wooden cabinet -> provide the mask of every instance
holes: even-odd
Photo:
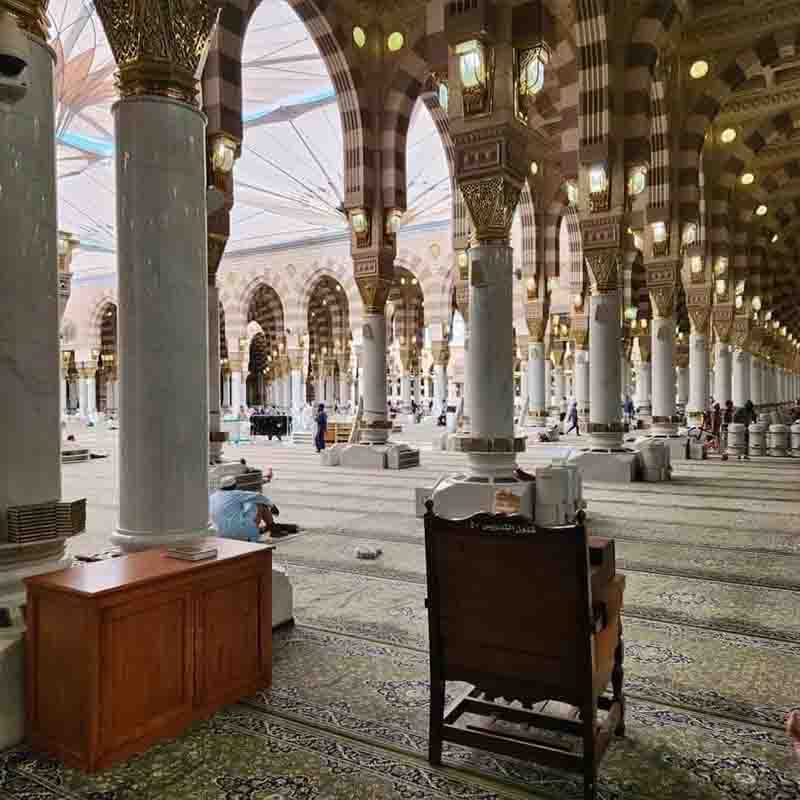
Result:
[[[271,684],[271,547],[217,538],[218,558],[195,563],[168,558],[160,548],[28,579],[27,634],[27,736],[31,745],[79,768],[92,772],[145,749],[159,738],[175,736],[195,720]]]

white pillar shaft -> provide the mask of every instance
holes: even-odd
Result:
[[[472,283],[470,294],[470,384],[467,392],[471,394],[471,430],[473,436],[483,438],[510,437],[514,435],[513,323],[512,316],[512,248],[506,245],[480,245],[470,249],[471,275],[480,274],[482,278],[480,284]]]
[[[96,383],[96,376],[90,376],[87,380],[87,410],[89,414],[97,413],[96,390],[97,385]]]
[[[677,369],[677,403],[685,407],[687,405],[689,397],[689,368],[679,366]]]
[[[541,422],[547,415],[548,406],[545,385],[545,367],[544,346],[543,342],[534,342],[529,345],[528,361],[529,403],[530,416],[534,418],[536,422]]]
[[[717,342],[715,346],[715,375],[714,392],[715,402],[719,403],[721,408],[725,408],[726,403],[732,399],[732,353],[729,345]]]
[[[236,370],[231,373],[231,402],[233,414],[238,416],[241,410],[242,406],[246,406],[246,401],[242,394],[243,382],[242,372]]]
[[[295,412],[299,411],[304,406],[304,398],[302,372],[300,369],[293,369],[291,373],[292,387],[292,407]]]
[[[753,355],[750,362],[750,398],[755,406],[757,407],[770,402],[769,394],[769,366]]]
[[[208,436],[198,434],[207,429],[209,416],[208,379],[208,313],[205,116],[189,106],[160,97],[124,98],[114,106],[116,139],[117,193],[117,239],[121,404],[119,448],[120,504],[117,542],[128,549],[139,549],[208,533]]]
[[[434,392],[435,396],[434,409],[434,414],[438,415],[446,410],[447,402],[447,373],[446,366],[436,363],[434,371]]]
[[[690,333],[690,395],[687,413],[694,423],[700,421],[709,401],[708,369],[709,365],[709,358],[706,335]]]
[[[623,354],[621,357],[621,388],[622,396],[630,395],[632,391],[632,377],[631,372],[632,370],[630,361]]]
[[[653,432],[667,434],[676,432],[677,426],[672,420],[675,415],[675,380],[674,357],[674,341],[675,319],[673,315],[665,318],[654,318],[652,322],[651,335],[652,369],[653,394],[652,399]]]
[[[215,281],[209,281],[207,302],[208,336],[208,405],[209,409],[208,432],[217,434],[221,429],[221,408],[220,395],[221,391],[220,380],[220,329],[219,296]],[[221,458],[222,446],[220,442],[209,443],[210,457],[216,461]]]
[[[590,433],[592,446],[604,448],[618,448],[622,442],[620,390],[621,342],[619,296],[617,291],[593,294],[590,301]]]
[[[652,367],[650,362],[638,362],[637,369],[636,404],[642,413],[649,416],[652,412]]]
[[[60,361],[57,271],[56,173],[54,139],[53,60],[52,51],[36,39],[20,34],[29,44],[26,94],[15,103],[0,103],[0,241],[2,245],[2,266],[0,270],[0,467],[0,542],[6,539],[6,508],[10,505],[40,503],[61,498],[59,379]]]
[[[406,409],[410,408],[411,400],[411,379],[409,373],[404,373],[401,378],[401,404]]]
[[[88,378],[81,376],[79,379],[79,408],[81,417],[86,417],[88,414]]]
[[[590,412],[590,369],[589,352],[585,349],[576,349],[574,357],[575,391],[575,397],[577,404],[578,413],[580,417],[587,418]]]
[[[560,412],[565,411],[566,401],[566,378],[562,366],[553,366],[552,370],[554,389],[554,405]]]
[[[733,353],[733,376],[732,383],[733,403],[735,407],[739,408],[744,406],[750,398],[750,354],[744,350],[738,349]]]
[[[473,397],[473,388],[471,384],[471,375],[472,365],[471,360],[473,355],[470,340],[470,325],[465,320],[464,359],[464,381],[462,389],[464,399],[463,414],[469,428],[471,416]]]
[[[545,407],[549,415],[551,409],[553,406],[552,372],[552,361],[548,358],[544,358],[544,379],[545,401]]]
[[[364,417],[365,427],[362,432],[362,440],[377,443],[384,442],[388,439],[387,422],[386,348],[386,321],[384,311],[377,312],[367,312],[364,316],[364,333],[363,350],[364,362],[363,379]]]

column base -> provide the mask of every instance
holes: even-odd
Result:
[[[403,443],[396,443],[386,442],[382,444],[363,443],[346,445],[340,445],[327,449],[323,454],[323,463],[327,466],[335,466],[339,465],[350,468],[379,470],[386,469],[405,469],[420,466],[420,451]]]
[[[120,548],[125,552],[135,552],[183,543],[190,542],[200,538],[215,536],[216,532],[213,526],[209,523],[208,527],[191,531],[167,532],[131,532],[118,529],[112,533],[110,540],[111,544]]]
[[[480,512],[494,513],[509,512],[518,513],[533,519],[536,484],[532,481],[521,480],[503,469],[503,475],[458,474],[445,477],[435,486],[431,494],[434,504],[434,511],[438,516],[450,519],[464,518]]]
[[[642,471],[642,458],[638,452],[627,450],[612,450],[600,451],[594,448],[590,450],[574,453],[570,458],[570,462],[575,464],[580,471],[583,480],[606,482],[617,482],[626,483],[640,480]]]

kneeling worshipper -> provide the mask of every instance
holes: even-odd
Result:
[[[210,517],[220,537],[246,541],[257,542],[270,535],[273,525],[272,504],[268,497],[256,492],[237,490],[235,476],[227,476],[221,480],[219,489],[210,496]]]

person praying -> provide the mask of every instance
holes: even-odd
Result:
[[[257,542],[271,531],[273,526],[272,504],[269,498],[257,492],[238,490],[235,476],[227,476],[221,479],[219,489],[212,494],[209,501],[210,517],[220,537],[245,541]]]

